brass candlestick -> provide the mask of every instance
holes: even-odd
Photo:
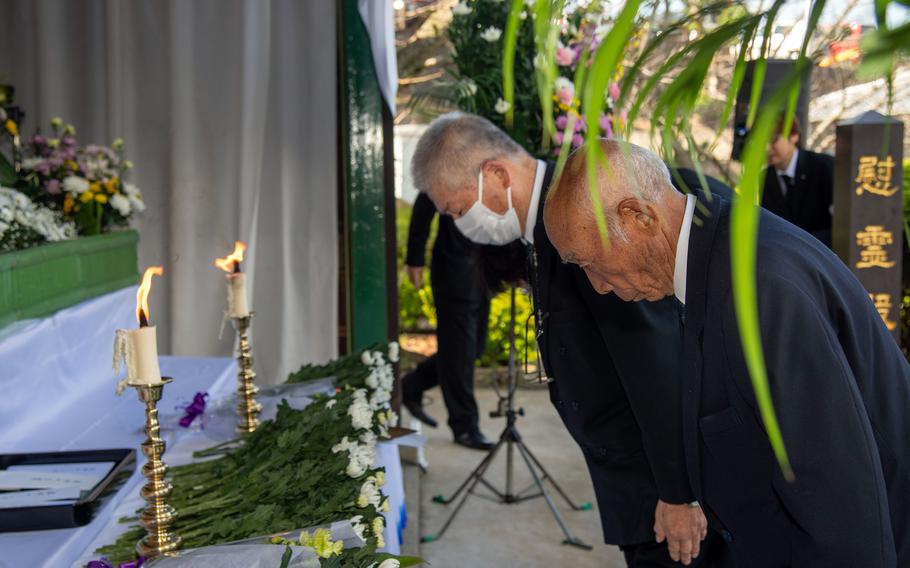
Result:
[[[172,490],[172,485],[164,479],[169,467],[161,460],[165,450],[165,443],[161,438],[156,404],[161,398],[164,385],[172,381],[170,377],[163,377],[161,383],[151,384],[130,381],[126,384],[137,389],[139,399],[146,404],[146,439],[141,446],[148,462],[142,467],[143,474],[148,480],[141,490],[141,495],[147,504],[140,517],[140,522],[146,529],[146,536],[136,544],[136,552],[145,559],[169,554],[180,546],[181,538],[168,530],[176,518],[177,512],[166,501]]]
[[[259,426],[258,414],[262,411],[262,405],[255,400],[255,396],[259,391],[258,387],[253,383],[256,375],[252,368],[253,360],[248,334],[254,312],[250,312],[248,316],[232,318],[239,338],[239,349],[237,359],[239,365],[238,378],[238,393],[239,403],[237,408],[240,418],[236,430],[241,433],[251,433]]]

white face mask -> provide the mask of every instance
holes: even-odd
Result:
[[[454,221],[456,226],[465,237],[478,244],[504,245],[521,238],[521,230],[517,212],[512,205],[511,192],[511,187],[507,188],[508,210],[503,214],[498,214],[491,210],[482,203],[483,193],[483,176],[482,170],[478,177],[478,199],[466,213]]]

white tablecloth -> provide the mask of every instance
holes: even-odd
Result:
[[[63,310],[48,318],[14,324],[0,332],[0,453],[14,453],[111,448],[136,448],[140,466],[145,458],[137,450],[145,435],[143,409],[132,388],[117,398],[111,364],[114,329],[135,327],[135,287],[130,287]],[[236,383],[236,366],[230,358],[189,358],[161,357],[161,372],[175,381],[166,387],[159,408],[163,437],[167,443],[166,461],[172,465],[189,462],[193,451],[233,437],[233,430],[223,424],[202,430],[178,428],[175,424],[181,413],[178,409],[190,402],[195,392],[208,392],[211,409],[233,393]],[[109,543],[125,528],[115,520],[139,507],[138,490],[143,481],[138,468],[133,477],[98,511],[90,524],[74,529],[0,534],[0,568],[40,567],[57,568],[73,565],[86,558],[100,545]],[[391,499],[391,512],[387,514],[386,551],[393,553],[400,551],[400,534],[405,522],[403,480],[397,446],[381,443],[377,449],[377,464],[386,468],[388,484],[384,489]]]

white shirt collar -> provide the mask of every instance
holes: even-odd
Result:
[[[693,220],[696,203],[696,197],[692,194],[686,194],[686,207],[677,245],[676,252],[674,275],[674,292],[676,297],[684,306],[686,302],[686,286],[688,255],[689,241],[690,231]]]
[[[546,171],[546,162],[537,159],[537,166],[533,189],[529,204],[525,227],[524,235],[522,238],[523,243],[534,244],[534,233],[540,202],[539,204],[544,179]]]
[[[797,147],[794,152],[790,162],[786,170],[782,171],[777,169],[778,176],[788,176],[795,181],[796,177],[796,173],[798,156],[799,152]]]

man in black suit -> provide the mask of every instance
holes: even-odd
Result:
[[[579,269],[562,264],[549,242],[542,221],[542,205],[553,173],[551,164],[536,160],[488,120],[466,113],[450,113],[433,122],[419,141],[412,164],[416,187],[427,193],[441,213],[452,215],[458,228],[478,243],[503,244],[520,239],[528,246],[529,270],[541,356],[549,379],[551,399],[570,433],[582,449],[594,484],[605,541],[622,547],[630,567],[675,566],[678,559],[688,566],[699,554],[707,523],[693,498],[685,468],[680,422],[679,363],[679,322],[673,302],[632,305],[595,294]],[[712,537],[705,544],[699,566],[719,566],[722,544]]]
[[[802,148],[799,118],[794,117],[789,136],[782,136],[783,120],[779,123],[776,135],[768,150],[769,166],[766,170],[761,202],[763,207],[815,236],[830,248],[833,210],[833,158],[829,155],[813,152]]]
[[[710,521],[732,545],[737,566],[761,568],[790,567],[863,568],[910,567],[910,368],[859,281],[832,252],[810,235],[767,211],[761,211],[757,253],[757,293],[762,347],[773,400],[795,480],[785,480],[768,441],[746,365],[734,309],[731,282],[730,203],[722,197],[709,200],[700,195],[681,196],[671,187],[666,169],[654,154],[635,146],[602,141],[611,172],[601,170],[599,191],[612,238],[608,247],[600,245],[588,194],[584,152],[573,155],[546,205],[544,218],[548,233],[563,259],[582,266],[596,291],[631,301],[677,297],[684,321],[683,432],[691,484]]]
[[[474,362],[485,350],[490,302],[490,295],[483,283],[481,249],[456,230],[452,217],[440,215],[431,261],[431,284],[437,316],[437,352],[418,364],[417,368],[402,379],[403,404],[415,417],[434,428],[438,423],[422,409],[423,392],[439,384],[448,413],[448,422],[456,443],[473,449],[488,450],[494,445],[480,432],[478,408],[474,393]],[[415,201],[410,222],[406,258],[408,277],[417,289],[422,288],[426,244],[436,209],[427,196],[421,193]]]

